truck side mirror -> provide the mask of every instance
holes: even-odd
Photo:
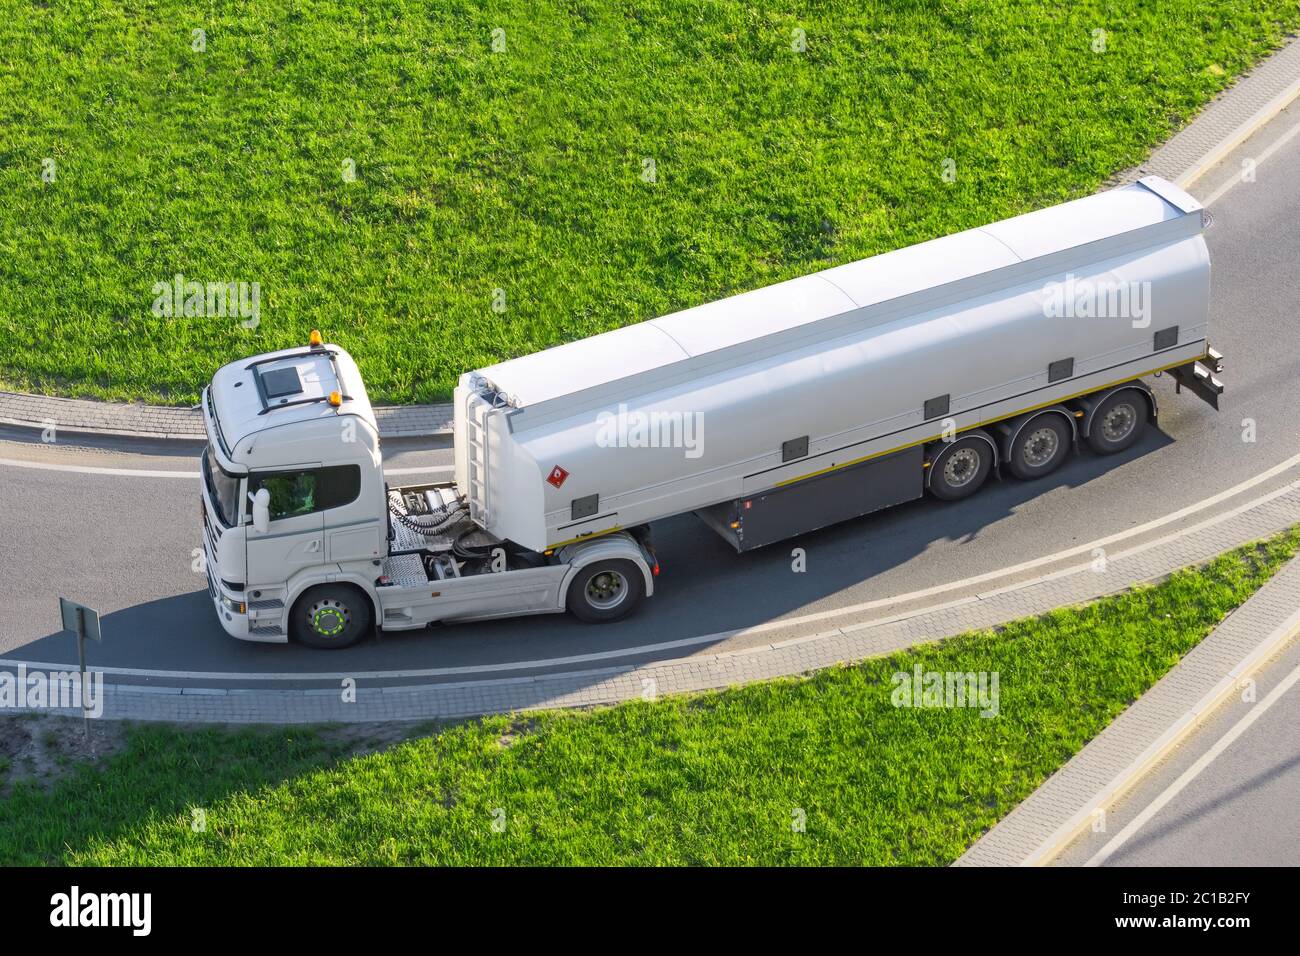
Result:
[[[266,534],[269,529],[269,514],[270,492],[265,488],[261,488],[254,493],[250,493],[249,497],[252,504],[252,515],[254,528],[259,533]]]

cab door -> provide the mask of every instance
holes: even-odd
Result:
[[[283,585],[301,570],[325,564],[323,516],[320,500],[320,466],[313,464],[275,472],[250,472],[247,485],[250,502],[244,510],[251,511],[251,496],[264,487],[270,492],[270,522],[266,533],[260,533],[250,524],[246,527],[248,587]]]

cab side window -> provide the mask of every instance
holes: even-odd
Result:
[[[269,514],[272,521],[306,515],[315,512],[344,506],[356,500],[360,493],[361,481],[360,466],[346,465],[299,471],[250,476],[249,489],[251,494],[264,487],[270,492]]]
[[[251,493],[265,487],[270,493],[269,513],[272,521],[306,515],[318,510],[317,497],[317,471],[307,471],[256,476],[250,484]]]
[[[361,476],[360,467],[356,465],[323,467],[319,473],[318,507],[322,509],[331,509],[351,504],[359,497],[361,485]]]

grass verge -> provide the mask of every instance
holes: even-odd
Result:
[[[948,864],[1106,726],[1296,552],[1300,530],[1221,556],[1203,569],[1182,571],[1158,585],[900,654],[801,678],[585,712],[551,712],[468,721],[372,752],[363,730],[183,730],[156,726],[130,728],[122,748],[96,766],[80,764],[50,786],[19,779],[0,803],[0,863],[143,864]],[[894,707],[894,674],[925,671],[999,674],[998,715],[984,718],[978,709]]]
[[[849,0],[765,11],[741,0],[534,2],[530,0],[376,0],[361,7],[304,0],[238,0],[218,5],[181,0],[13,0],[0,21],[0,381],[24,390],[189,404],[218,365],[254,352],[304,343],[313,326],[356,354],[377,401],[442,399],[463,370],[1085,194],[1143,157],[1226,84],[1300,25],[1299,0],[1118,0],[1105,4],[1028,0],[953,0],[865,4]],[[155,317],[155,285],[180,275],[201,283],[240,282],[258,285],[258,327],[243,329],[240,316]]]

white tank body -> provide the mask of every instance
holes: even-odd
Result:
[[[509,361],[463,376],[455,393],[456,480],[469,494],[487,531],[538,550],[595,533],[642,523],[743,496],[939,437],[945,429],[974,427],[1202,357],[1207,349],[1209,269],[1201,206],[1183,191],[1155,177],[1124,187],[733,297]]]

